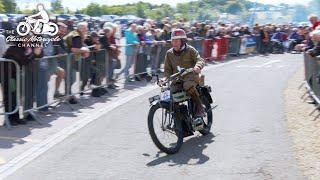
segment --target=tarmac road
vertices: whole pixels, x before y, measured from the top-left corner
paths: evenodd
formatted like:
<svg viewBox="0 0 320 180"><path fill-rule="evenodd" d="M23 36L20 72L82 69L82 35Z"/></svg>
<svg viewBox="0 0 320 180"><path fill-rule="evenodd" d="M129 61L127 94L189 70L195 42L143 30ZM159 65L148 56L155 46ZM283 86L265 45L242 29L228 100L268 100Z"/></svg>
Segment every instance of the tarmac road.
<svg viewBox="0 0 320 180"><path fill-rule="evenodd" d="M198 133L194 136L185 139L182 148L178 154L168 156L157 149L151 140L147 127L147 116L149 108L148 98L160 91L156 90L141 96L105 114L95 121L75 133L8 177L13 180L30 179L69 179L117 179L144 179L148 180L159 179L207 179L214 180L218 179L227 180L251 179L255 180L268 179L303 179L291 150L291 141L287 134L284 112L284 102L283 92L287 84L288 79L304 64L302 55L285 54L286 55L256 56L221 66L210 66L205 70L206 82L213 87L213 95L215 103L219 105L214 114L213 134L202 136Z"/></svg>

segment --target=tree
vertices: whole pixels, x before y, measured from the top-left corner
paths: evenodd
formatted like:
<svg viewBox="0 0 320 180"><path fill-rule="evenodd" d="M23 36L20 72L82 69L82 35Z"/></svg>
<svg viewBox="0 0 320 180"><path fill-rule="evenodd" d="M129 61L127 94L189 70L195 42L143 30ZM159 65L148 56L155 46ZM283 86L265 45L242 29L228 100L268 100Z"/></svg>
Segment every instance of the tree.
<svg viewBox="0 0 320 180"><path fill-rule="evenodd" d="M89 15L92 16L101 16L102 12L102 10L99 4L95 3L91 3L85 8L84 12Z"/></svg>
<svg viewBox="0 0 320 180"><path fill-rule="evenodd" d="M240 3L235 1L227 1L229 2L225 5L225 9L226 13L234 14L238 14L242 12L244 10L244 6Z"/></svg>
<svg viewBox="0 0 320 180"><path fill-rule="evenodd" d="M172 12L174 12L173 8L171 6L167 5L161 5L160 7L163 17L171 17L172 16Z"/></svg>
<svg viewBox="0 0 320 180"><path fill-rule="evenodd" d="M162 19L163 17L164 19L164 17L160 8L156 8L158 9L154 9L148 10L146 12L146 16L151 19L158 20L158 21Z"/></svg>
<svg viewBox="0 0 320 180"><path fill-rule="evenodd" d="M5 9L2 1L0 1L0 13L5 13Z"/></svg>
<svg viewBox="0 0 320 180"><path fill-rule="evenodd" d="M136 7L137 7L136 12L136 14L138 17L145 18L145 14L144 10L145 10L144 6L142 2L139 2Z"/></svg>
<svg viewBox="0 0 320 180"><path fill-rule="evenodd" d="M174 16L179 19L183 17L187 18L185 19L190 19L190 15L194 15L196 13L195 9L190 8L190 5L186 3L180 3L178 4L177 5L177 14L175 15Z"/></svg>
<svg viewBox="0 0 320 180"><path fill-rule="evenodd" d="M63 11L63 8L61 0L55 0L51 2L52 13L53 12L59 14L59 13L63 13L64 9Z"/></svg>
<svg viewBox="0 0 320 180"><path fill-rule="evenodd" d="M8 13L15 13L16 11L17 4L16 4L15 0L2 0L2 3L4 7L5 12Z"/></svg>

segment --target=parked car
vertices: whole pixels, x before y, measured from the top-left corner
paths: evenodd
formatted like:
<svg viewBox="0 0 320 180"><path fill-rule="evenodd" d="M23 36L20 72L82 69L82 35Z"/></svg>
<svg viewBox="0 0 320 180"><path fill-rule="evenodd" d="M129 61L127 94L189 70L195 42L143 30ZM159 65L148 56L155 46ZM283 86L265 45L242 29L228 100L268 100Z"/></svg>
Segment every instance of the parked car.
<svg viewBox="0 0 320 180"><path fill-rule="evenodd" d="M80 21L86 21L91 19L92 18L88 15L84 14L75 14L74 16Z"/></svg>
<svg viewBox="0 0 320 180"><path fill-rule="evenodd" d="M10 20L9 19L7 15L5 14L0 14L0 20L1 22L6 21Z"/></svg>
<svg viewBox="0 0 320 180"><path fill-rule="evenodd" d="M114 20L115 19L120 17L116 15L102 15L101 17L102 21L107 22L113 22Z"/></svg>
<svg viewBox="0 0 320 180"><path fill-rule="evenodd" d="M59 14L58 16L57 14L58 20L75 20L75 21L79 19L73 15L63 14Z"/></svg>
<svg viewBox="0 0 320 180"><path fill-rule="evenodd" d="M7 16L10 22L18 22L18 21L20 18L26 16L23 14L7 14Z"/></svg>

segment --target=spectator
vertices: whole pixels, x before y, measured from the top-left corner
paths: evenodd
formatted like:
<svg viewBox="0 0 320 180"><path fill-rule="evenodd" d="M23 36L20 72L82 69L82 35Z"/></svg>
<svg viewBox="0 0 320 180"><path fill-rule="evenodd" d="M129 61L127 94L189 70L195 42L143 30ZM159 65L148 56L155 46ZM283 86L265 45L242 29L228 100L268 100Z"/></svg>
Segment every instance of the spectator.
<svg viewBox="0 0 320 180"><path fill-rule="evenodd" d="M111 56L110 58L115 65L115 66L110 67L109 81L110 83L108 86L109 88L114 89L118 87L119 86L115 85L116 80L113 78L114 70L115 68L120 69L121 67L121 62L119 58L120 54L120 52L119 48L117 44L118 44L117 39L119 39L118 35L118 31L119 27L118 25L113 23L111 31L109 31L108 35L108 39L111 45L111 49L109 51L111 52L109 52Z"/></svg>
<svg viewBox="0 0 320 180"><path fill-rule="evenodd" d="M0 34L0 57L3 57L4 53L6 52L7 46L5 38L6 37L2 34Z"/></svg>
<svg viewBox="0 0 320 180"><path fill-rule="evenodd" d="M66 35L67 31L67 26L63 23L59 22L58 25L59 30L57 36L58 36L60 40L59 41L55 41L53 42L54 50L54 55L66 55L67 51L67 49L64 43L64 41L63 37ZM55 61L52 61L54 67L50 67L52 68L52 73L56 75L57 76L56 81L55 92L54 96L55 98L64 96L59 92L60 85L62 81L65 77L65 72L63 68L61 68L61 64L66 63L61 61L60 66L58 60L60 60L60 58L56 58Z"/></svg>
<svg viewBox="0 0 320 180"><path fill-rule="evenodd" d="M297 28L293 28L292 31L293 32L289 35L288 39L290 40L294 40L298 42L300 42L304 39L303 38L298 32L298 29Z"/></svg>
<svg viewBox="0 0 320 180"><path fill-rule="evenodd" d="M147 34L148 39L152 41L153 42L151 48L150 54L150 58L152 73L155 73L159 68L159 57L162 46L162 42L159 35L160 29L150 29L150 30Z"/></svg>
<svg viewBox="0 0 320 180"><path fill-rule="evenodd" d="M277 28L275 33L272 36L271 40L272 44L271 43L272 47L272 53L284 53L284 43L286 39L286 37L285 33L282 32L280 28Z"/></svg>
<svg viewBox="0 0 320 180"><path fill-rule="evenodd" d="M74 53L76 56L76 60L80 60L78 59L82 56L87 57L90 55L90 52L88 48L85 48L85 46L84 41L87 35L88 30L87 23L83 22L80 22L77 26L77 30L74 30L69 33L65 38L66 43L68 48L70 52Z"/></svg>
<svg viewBox="0 0 320 180"><path fill-rule="evenodd" d="M38 108L39 107L48 104L48 82L52 74L56 74L60 73L60 70L63 71L62 69L58 67L58 63L56 58L43 58L38 61L39 63L37 74L36 93L37 98L36 99ZM43 50L43 56L54 56L55 54L54 50L53 41L47 40L49 41L44 41L43 44L45 44ZM48 109L48 107L44 107L39 110L41 112L46 112ZM44 38L50 39L50 35L43 35Z"/></svg>
<svg viewBox="0 0 320 180"><path fill-rule="evenodd" d="M153 41L147 38L146 31L148 31L148 27L138 26L137 29L138 30L138 34L137 35L140 42L140 45L138 53L137 60L135 64L135 74L138 74L135 76L135 80L137 81L141 81L143 77L144 78L147 77L146 69L148 64L148 56L150 53L150 46L152 45Z"/></svg>
<svg viewBox="0 0 320 180"><path fill-rule="evenodd" d="M292 31L292 32L289 36L288 38L289 42L289 46L288 50L289 52L293 51L295 46L298 44L302 43L303 39L303 37L298 33L298 29L297 28L293 28Z"/></svg>
<svg viewBox="0 0 320 180"><path fill-rule="evenodd" d="M74 53L72 61L72 73L70 74L71 78L70 78L72 83L73 82L75 78L75 72L80 70L77 68L79 67L78 63L82 57L86 58L90 56L90 50L85 46L84 41L87 35L88 30L87 23L83 22L79 22L77 26L77 29L72 31L67 35L64 38L67 45L67 50L68 48L69 52ZM77 102L76 98L73 95L68 101L72 104L76 104Z"/></svg>
<svg viewBox="0 0 320 180"><path fill-rule="evenodd" d="M199 33L197 32L197 28L195 27L191 27L191 31L187 33L187 38L191 39L192 40L193 40L198 37L199 37Z"/></svg>
<svg viewBox="0 0 320 180"><path fill-rule="evenodd" d="M277 28L276 31L272 36L271 40L274 41L279 42L283 42L285 40L284 37L284 33L280 31L282 30L279 28Z"/></svg>
<svg viewBox="0 0 320 180"><path fill-rule="evenodd" d="M304 34L304 38L305 37L301 44L299 44L295 46L295 50L299 52L304 52L308 50L313 48L314 46L310 36L310 33L306 30Z"/></svg>
<svg viewBox="0 0 320 180"><path fill-rule="evenodd" d="M314 45L314 47L306 52L310 53L308 54L313 57L320 56L320 30L316 30L312 32L311 31L310 35Z"/></svg>
<svg viewBox="0 0 320 180"><path fill-rule="evenodd" d="M83 69L82 73L84 78L81 90L84 90L88 80L91 76L91 80L90 85L93 85L100 86L102 81L104 77L105 67L104 59L99 56L101 51L98 51L101 49L102 45L100 41L100 38L97 32L94 31L90 33L90 35L85 40L85 44L89 46L92 50L91 56L83 61L82 60ZM109 92L105 89L101 87L96 87L92 89L92 91L91 95L94 97L99 97Z"/></svg>
<svg viewBox="0 0 320 180"><path fill-rule="evenodd" d="M266 27L262 28L260 32L261 42L261 54L266 54L268 52L270 40L270 35L268 31L268 29L269 28Z"/></svg>
<svg viewBox="0 0 320 180"><path fill-rule="evenodd" d="M161 39L165 41L169 41L171 38L171 25L169 24L165 24L163 28L163 33L162 31Z"/></svg>
<svg viewBox="0 0 320 180"><path fill-rule="evenodd" d="M137 25L134 23L130 25L130 28L125 31L125 36L127 45L126 46L125 52L126 56L126 64L124 68L117 74L117 77L124 72L125 73L126 81L127 82L131 82L135 81L133 79L129 77L129 70L135 61L137 55L137 51L139 42L139 40L137 36Z"/></svg>
<svg viewBox="0 0 320 180"><path fill-rule="evenodd" d="M312 25L312 29L315 30L319 25L320 27L320 22L318 21L318 17L315 15L310 15L308 19L309 19L309 20Z"/></svg>
<svg viewBox="0 0 320 180"><path fill-rule="evenodd" d="M249 32L249 27L247 26L242 26L240 30L240 35L243 36L250 36L251 34L250 30Z"/></svg>
<svg viewBox="0 0 320 180"><path fill-rule="evenodd" d="M200 37L204 38L206 34L206 32L205 25L206 27L205 23L197 23L196 29L197 27L197 32L199 36Z"/></svg>
<svg viewBox="0 0 320 180"><path fill-rule="evenodd" d="M70 19L71 20L67 20L67 24L68 28L67 27L68 31L69 32L70 32L74 30L74 21Z"/></svg>
<svg viewBox="0 0 320 180"><path fill-rule="evenodd" d="M232 37L240 37L241 36L240 32L240 28L238 27L234 27L230 35Z"/></svg>
<svg viewBox="0 0 320 180"><path fill-rule="evenodd" d="M116 34L116 31L113 31L112 27L108 26L104 26L103 31L103 35L100 39L100 42L102 46L102 49L104 49L108 51L109 58L108 67L108 88L113 89L114 89L119 86L117 86L114 84L116 81L117 80L113 79L114 74L114 70L120 61L118 57L119 55L119 51L116 46L115 47L116 41L114 35L115 32ZM111 43L114 43L114 45L111 45Z"/></svg>
<svg viewBox="0 0 320 180"><path fill-rule="evenodd" d="M216 35L216 31L215 31L214 27L210 27L209 32L208 30L206 38L209 39L214 39Z"/></svg>

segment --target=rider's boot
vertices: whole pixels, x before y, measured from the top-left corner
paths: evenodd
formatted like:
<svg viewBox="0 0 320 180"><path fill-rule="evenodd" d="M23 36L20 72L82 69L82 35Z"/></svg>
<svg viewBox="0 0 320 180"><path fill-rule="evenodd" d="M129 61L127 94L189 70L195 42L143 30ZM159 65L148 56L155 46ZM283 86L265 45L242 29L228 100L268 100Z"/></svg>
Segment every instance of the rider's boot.
<svg viewBox="0 0 320 180"><path fill-rule="evenodd" d="M197 117L201 118L205 116L205 110L201 102L200 96L196 88L195 87L191 87L193 88L190 88L187 92L189 96L190 96L193 102L194 104L195 102L196 112L196 117Z"/></svg>

